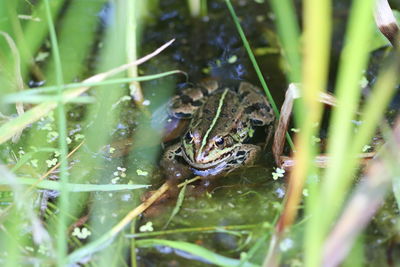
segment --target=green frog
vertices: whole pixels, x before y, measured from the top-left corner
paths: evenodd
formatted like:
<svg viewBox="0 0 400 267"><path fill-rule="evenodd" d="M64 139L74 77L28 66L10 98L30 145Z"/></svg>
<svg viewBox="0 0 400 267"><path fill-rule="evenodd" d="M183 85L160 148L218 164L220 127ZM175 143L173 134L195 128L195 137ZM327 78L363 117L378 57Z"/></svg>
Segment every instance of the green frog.
<svg viewBox="0 0 400 267"><path fill-rule="evenodd" d="M170 110L171 116L181 119L190 119L190 124L179 142L167 148L162 157L162 167L167 168L180 163L188 166L195 175L211 177L226 173L244 165L251 164L261 150L260 146L247 143L254 131L254 127L263 126L272 126L275 118L272 108L260 89L247 82L242 82L235 88L222 86L218 81L211 79L202 82L197 86L182 90L181 94L174 97L170 103Z"/></svg>

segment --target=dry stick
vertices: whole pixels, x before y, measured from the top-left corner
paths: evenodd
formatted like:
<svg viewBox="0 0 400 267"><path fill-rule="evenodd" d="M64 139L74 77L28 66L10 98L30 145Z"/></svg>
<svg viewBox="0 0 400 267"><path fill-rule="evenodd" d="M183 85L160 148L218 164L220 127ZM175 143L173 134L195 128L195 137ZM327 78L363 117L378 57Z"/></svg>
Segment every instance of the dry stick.
<svg viewBox="0 0 400 267"><path fill-rule="evenodd" d="M125 45L127 61L131 61L137 58L137 45L136 47L137 41L137 24L139 19L136 10L138 2L132 1L127 2L126 14L128 18L127 20L126 33L126 45ZM142 89L138 81L133 81L129 84L130 94L138 108L143 109L145 113L149 113L144 107L143 103L144 99ZM136 66L131 66L127 71L128 77L138 77L138 70Z"/></svg>
<svg viewBox="0 0 400 267"><path fill-rule="evenodd" d="M50 101L38 105L26 112L21 116L13 120L8 122L0 127L0 144L3 143L12 137L14 133L23 129L28 125L38 120L52 110L56 108L59 102L57 101ZM121 72L129 68L129 67L141 64L150 59L158 54L170 45L176 39L173 39L168 42L151 53L135 61L118 67L108 71L93 76L83 81L83 83L94 82L99 82L104 80L109 77ZM88 90L91 86L83 86L83 87L71 89L64 92L62 96L65 103L72 99L80 95Z"/></svg>
<svg viewBox="0 0 400 267"><path fill-rule="evenodd" d="M153 195L133 210L126 215L118 224L111 229L111 232L114 237L117 234L127 225L137 216L143 212L148 208L159 198L170 188L170 184L169 182L165 182L157 191L155 191Z"/></svg>
<svg viewBox="0 0 400 267"><path fill-rule="evenodd" d="M289 120L292 112L293 104L294 100L301 97L300 92L299 85L294 83L289 84L289 85L285 95L285 100L281 108L281 116L280 116L277 128L275 132L272 150L273 152L274 158L277 165L286 169L294 165L290 165L293 161L293 159L282 155L284 147L285 141L285 136L289 124ZM328 93L321 92L318 101L331 106L336 106L337 104L336 98L332 95ZM324 166L320 163L323 157L319 158L317 156L316 160L317 166Z"/></svg>
<svg viewBox="0 0 400 267"><path fill-rule="evenodd" d="M60 166L61 162L61 161L54 166L50 169L44 174L33 184L32 184L28 190L32 190L33 188L43 180L57 168ZM84 141L83 141L69 153L68 154L66 158L67 159L75 153L84 143ZM30 191L26 191L28 192Z"/></svg>
<svg viewBox="0 0 400 267"><path fill-rule="evenodd" d="M12 52L13 56L15 60L15 75L17 86L17 90L20 91L24 90L24 83L22 79L20 66L21 64L20 56L17 48L15 43L9 34L5 32L0 31L0 33L6 40ZM23 114L24 112L23 102L17 102L16 105L16 109L19 116ZM21 136L23 129L22 129L18 132L16 132L12 138L12 140L15 144L18 141L20 136Z"/></svg>
<svg viewBox="0 0 400 267"><path fill-rule="evenodd" d="M391 43L395 47L400 45L400 31L399 26L387 0L377 0L376 5L375 11L374 13L375 21L379 29L382 33Z"/></svg>
<svg viewBox="0 0 400 267"><path fill-rule="evenodd" d="M161 196L171 188L172 183L167 181L157 190L153 194L153 195L146 200L141 204L131 211L116 225L110 230L104 234L96 240L92 242L87 244L71 253L68 257L69 264L77 261L81 258L90 254L98 251L106 247L105 245L121 231L136 217L142 213L158 200ZM197 180L201 179L201 177L197 176L190 180L184 182L178 185L179 188L185 184L191 183Z"/></svg>
<svg viewBox="0 0 400 267"><path fill-rule="evenodd" d="M286 170L290 170L296 163L293 158L285 156L280 156L281 163L280 167ZM318 168L325 168L328 166L330 158L326 155L317 155L314 161L314 162ZM365 165L376 156L376 152L370 152L366 153L362 153L358 155L359 160L361 165Z"/></svg>
<svg viewBox="0 0 400 267"><path fill-rule="evenodd" d="M117 234L136 217L140 214L146 210L153 204L166 192L171 188L171 182L166 181L159 189L158 189L147 199L141 204L131 211L116 225L110 231L114 237ZM184 182L178 185L178 187L182 187L184 184L188 184L198 180L202 178L198 176L194 177L194 178Z"/></svg>

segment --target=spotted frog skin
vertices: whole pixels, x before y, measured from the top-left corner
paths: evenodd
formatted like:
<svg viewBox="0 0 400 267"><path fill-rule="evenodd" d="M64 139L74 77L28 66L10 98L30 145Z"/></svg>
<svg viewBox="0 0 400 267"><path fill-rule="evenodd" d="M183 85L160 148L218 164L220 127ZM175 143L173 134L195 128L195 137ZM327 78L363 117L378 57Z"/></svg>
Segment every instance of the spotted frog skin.
<svg viewBox="0 0 400 267"><path fill-rule="evenodd" d="M190 125L178 143L172 145L166 149L162 158L162 166L168 167L179 162L187 165L195 175L204 176L216 176L230 171L244 165L251 164L261 150L260 146L248 143L256 126L272 126L275 118L271 106L258 88L246 82L242 82L235 88L221 86L216 80L207 80L197 86L183 90L180 95L174 97L170 103L170 110L171 116L181 119L190 119Z"/></svg>

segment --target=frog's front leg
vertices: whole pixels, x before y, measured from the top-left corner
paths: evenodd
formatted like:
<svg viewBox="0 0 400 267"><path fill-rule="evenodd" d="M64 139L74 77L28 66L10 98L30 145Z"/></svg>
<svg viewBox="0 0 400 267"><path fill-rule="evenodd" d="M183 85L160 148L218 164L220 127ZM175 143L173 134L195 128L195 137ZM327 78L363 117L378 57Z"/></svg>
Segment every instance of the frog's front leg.
<svg viewBox="0 0 400 267"><path fill-rule="evenodd" d="M261 151L261 147L256 145L248 144L242 144L239 150L234 155L232 160L228 162L228 166L227 171L228 173L233 170L237 168L241 167L245 165L252 165Z"/></svg>
<svg viewBox="0 0 400 267"><path fill-rule="evenodd" d="M170 146L166 149L161 159L160 164L164 174L168 180L180 180L188 178L192 173L189 167L185 164L181 163L182 157L182 151L181 144L179 141L178 143Z"/></svg>

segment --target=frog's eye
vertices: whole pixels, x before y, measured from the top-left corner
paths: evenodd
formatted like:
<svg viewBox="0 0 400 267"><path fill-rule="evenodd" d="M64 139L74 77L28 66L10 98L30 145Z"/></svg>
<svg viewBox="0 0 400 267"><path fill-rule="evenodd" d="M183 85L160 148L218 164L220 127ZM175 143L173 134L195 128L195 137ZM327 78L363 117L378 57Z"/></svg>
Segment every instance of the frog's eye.
<svg viewBox="0 0 400 267"><path fill-rule="evenodd" d="M215 142L216 145L220 146L224 145L225 141L224 138L220 137L216 139Z"/></svg>
<svg viewBox="0 0 400 267"><path fill-rule="evenodd" d="M193 136L191 132L189 130L185 135L185 137L184 137L187 142L191 143L193 140Z"/></svg>

